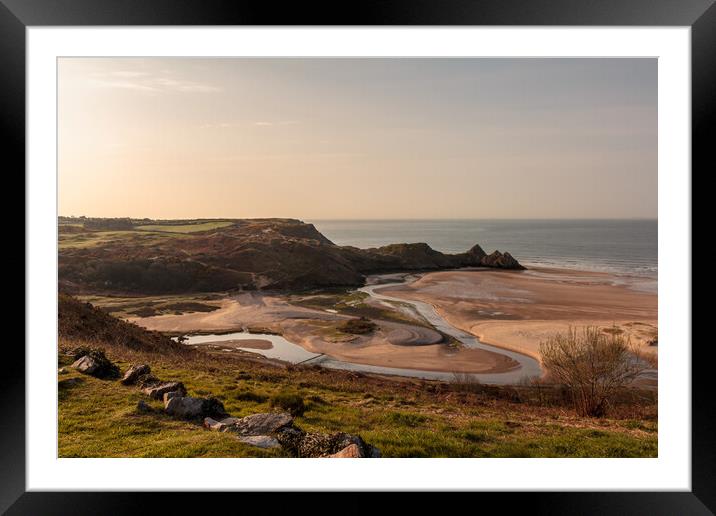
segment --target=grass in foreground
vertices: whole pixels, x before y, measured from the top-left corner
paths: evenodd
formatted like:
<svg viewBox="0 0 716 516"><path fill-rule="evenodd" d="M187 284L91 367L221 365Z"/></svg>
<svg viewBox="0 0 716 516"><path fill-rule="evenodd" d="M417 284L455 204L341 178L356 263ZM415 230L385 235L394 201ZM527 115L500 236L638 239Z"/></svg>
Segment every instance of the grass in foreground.
<svg viewBox="0 0 716 516"><path fill-rule="evenodd" d="M657 425L655 416L626 419L592 419L573 416L568 409L535 406L507 401L473 393L445 391L437 394L420 382L401 382L311 368L280 368L257 363L248 359L226 359L197 353L196 361L162 359L160 355L123 357L118 363L124 372L129 361L150 363L154 374L165 380L182 380L191 395L202 396L213 395L221 399L230 415L240 416L269 411L277 395L296 394L305 401L305 411L295 424L308 431L357 433L381 450L384 457L655 457L657 453ZM279 450L263 450L240 443L233 435L203 430L197 423L173 420L161 412L162 402L149 400L133 387L124 387L117 382L84 376L67 367L72 358L61 355L59 362L68 372L59 376L59 457L275 457L284 454ZM134 407L141 398L158 410L152 413L137 413ZM64 379L81 377L79 384L63 387Z"/></svg>

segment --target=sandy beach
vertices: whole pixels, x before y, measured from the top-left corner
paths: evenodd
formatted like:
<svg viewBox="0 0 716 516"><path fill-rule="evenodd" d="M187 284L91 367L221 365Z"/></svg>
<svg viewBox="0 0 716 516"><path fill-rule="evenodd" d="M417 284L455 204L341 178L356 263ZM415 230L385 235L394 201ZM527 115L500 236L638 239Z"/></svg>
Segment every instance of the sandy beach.
<svg viewBox="0 0 716 516"><path fill-rule="evenodd" d="M524 271L474 270L444 271L424 274L415 281L396 287L387 287L376 291L399 298L426 302L434 306L437 312L452 325L476 336L484 343L526 354L539 360L539 343L550 335L574 327L595 325L627 335L648 354L655 356L658 348L647 343L657 337L657 295L643 289L643 282L596 272L536 268ZM512 370L518 365L511 358L489 351L447 345L440 334L421 324L407 324L378 320L376 330L368 335L336 335L336 326L348 319L346 315L291 304L281 295L255 292L237 295L221 301L220 310L129 319L151 330L191 333L202 331L240 331L247 328L276 332L311 352L324 353L340 360L371 365L450 372L496 373ZM261 348L259 342L242 341L242 346Z"/></svg>
<svg viewBox="0 0 716 516"><path fill-rule="evenodd" d="M280 296L270 294L246 293L221 301L219 310L211 312L197 312L178 315L170 314L148 317L130 317L130 321L151 330L188 333L212 331L217 332L240 331L246 328L259 328L279 333L290 341L316 353L325 353L340 360L379 366L461 373L498 373L513 369L518 365L509 357L487 351L459 348L447 345L440 334L423 326L384 321L375 321L378 327L372 334L336 337L334 327L350 317L329 312L292 305Z"/></svg>
<svg viewBox="0 0 716 516"><path fill-rule="evenodd" d="M657 296L655 292L644 290L643 279L620 277L605 273L543 268L536 268L525 271L472 270L435 272L424 275L416 281L399 287L378 290L389 295L430 303L451 324L475 335L483 342L528 354L539 359L539 343L551 334L573 327L592 325L608 328L614 326L647 353L656 355L658 347L647 345L657 334Z"/></svg>

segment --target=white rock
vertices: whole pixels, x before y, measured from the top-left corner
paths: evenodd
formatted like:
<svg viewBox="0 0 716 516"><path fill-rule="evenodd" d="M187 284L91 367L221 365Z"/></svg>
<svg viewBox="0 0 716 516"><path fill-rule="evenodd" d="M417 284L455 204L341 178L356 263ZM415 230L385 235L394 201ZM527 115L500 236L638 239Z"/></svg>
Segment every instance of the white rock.
<svg viewBox="0 0 716 516"><path fill-rule="evenodd" d="M276 448L281 446L279 442L276 438L270 436L264 435L258 435L254 436L244 436L239 438L240 442L261 448Z"/></svg>

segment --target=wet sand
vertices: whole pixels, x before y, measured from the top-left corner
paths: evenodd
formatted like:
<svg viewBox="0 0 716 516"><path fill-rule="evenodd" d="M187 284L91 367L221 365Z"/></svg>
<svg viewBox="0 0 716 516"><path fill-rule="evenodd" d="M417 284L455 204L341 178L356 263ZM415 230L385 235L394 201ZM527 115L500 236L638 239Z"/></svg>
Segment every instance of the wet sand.
<svg viewBox="0 0 716 516"><path fill-rule="evenodd" d="M647 353L656 355L657 347L646 344L657 335L657 294L643 290L643 280L615 276L603 273L541 268L525 271L468 270L429 273L409 284L377 290L388 295L430 303L451 324L478 337L482 342L528 354L539 359L539 343L551 334L573 327L592 325L609 328L613 325Z"/></svg>
<svg viewBox="0 0 716 516"><path fill-rule="evenodd" d="M290 341L316 353L324 353L339 360L371 365L447 372L494 373L505 372L516 367L517 363L508 357L487 351L459 348L447 345L440 334L423 326L375 320L379 328L370 335L342 336L336 337L335 327L350 317L319 310L291 305L278 295L250 293L223 300L220 309L209 313L189 313L177 315L170 314L141 318L130 318L131 322L152 330L188 333L211 331L215 332L240 331L247 327L261 327L281 334ZM246 346L242 339L242 348Z"/></svg>
<svg viewBox="0 0 716 516"><path fill-rule="evenodd" d="M317 353L324 353L342 361L388 367L462 373L499 373L508 371L518 367L517 363L507 356L482 350L451 347L445 344L419 344L411 345L391 343L389 339L395 324L380 322L380 328L370 336L358 336L348 341L331 341L320 335L309 321L288 326L283 336L292 342L297 343L308 350Z"/></svg>

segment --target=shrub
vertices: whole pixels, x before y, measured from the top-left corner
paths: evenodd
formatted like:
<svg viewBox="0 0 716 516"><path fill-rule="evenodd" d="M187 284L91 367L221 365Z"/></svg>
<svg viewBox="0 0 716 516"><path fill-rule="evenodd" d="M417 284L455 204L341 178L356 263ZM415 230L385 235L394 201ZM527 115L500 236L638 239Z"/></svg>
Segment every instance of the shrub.
<svg viewBox="0 0 716 516"><path fill-rule="evenodd" d="M288 412L293 416L302 416L306 409L303 398L297 394L284 392L273 395L270 399L270 407L277 407Z"/></svg>
<svg viewBox="0 0 716 516"><path fill-rule="evenodd" d="M580 415L601 417L605 415L610 402L619 391L634 380L645 368L637 348L631 345L630 339L616 333L605 333L596 327L586 327L580 332L571 327L566 333L554 335L539 345L543 364L553 379L564 385L568 390L575 408Z"/></svg>
<svg viewBox="0 0 716 516"><path fill-rule="evenodd" d="M474 375L467 373L462 373L454 372L450 383L452 387L452 390L462 392L470 392L477 393L482 391L482 386L480 380Z"/></svg>
<svg viewBox="0 0 716 516"><path fill-rule="evenodd" d="M344 333L355 334L365 334L372 333L378 326L370 320L364 317L361 317L357 319L349 319L338 326L338 330Z"/></svg>

